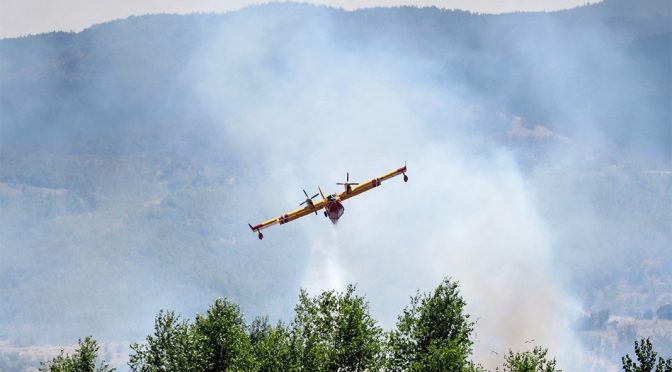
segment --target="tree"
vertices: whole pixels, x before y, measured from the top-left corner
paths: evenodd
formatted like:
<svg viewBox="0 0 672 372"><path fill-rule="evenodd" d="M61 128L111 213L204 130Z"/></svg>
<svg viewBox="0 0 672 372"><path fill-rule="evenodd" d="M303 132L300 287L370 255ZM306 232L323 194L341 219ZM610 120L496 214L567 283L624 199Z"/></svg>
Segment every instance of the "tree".
<svg viewBox="0 0 672 372"><path fill-rule="evenodd" d="M639 342L635 341L635 353L638 363L633 362L629 355L627 354L622 358L623 368L625 372L672 372L672 357L667 359L667 360L661 357L656 361L657 353L653 350L653 346L649 338L641 339Z"/></svg>
<svg viewBox="0 0 672 372"><path fill-rule="evenodd" d="M249 370L253 364L252 349L243 316L238 305L231 302L227 299L220 298L215 301L208 310L207 314L203 316L197 314L193 328L195 337L202 355L204 371L218 371L231 369L236 370Z"/></svg>
<svg viewBox="0 0 672 372"><path fill-rule="evenodd" d="M547 359L548 350L537 346L532 351L516 352L509 350L508 354L505 358L505 362L503 366L503 371L518 372L561 372L561 370L557 368L555 359Z"/></svg>
<svg viewBox="0 0 672 372"><path fill-rule="evenodd" d="M134 353L130 357L129 365L133 371L211 371L234 370L251 370L254 364L252 348L243 317L238 306L226 299L217 299L210 307L205 315L197 315L195 320L192 324L181 320L172 312L160 312L155 321L155 329L154 336L147 336L145 345L134 344L130 346Z"/></svg>
<svg viewBox="0 0 672 372"><path fill-rule="evenodd" d="M344 294L333 291L325 291L311 299L303 289L300 294L299 303L295 308L296 315L292 325L292 340L296 363L306 370L336 370L347 371L374 370L379 368L382 360L382 338L383 332L369 313L368 302L365 302L363 297L355 295L355 286L349 284Z"/></svg>
<svg viewBox="0 0 672 372"><path fill-rule="evenodd" d="M468 360L473 342L471 338L474 323L469 321L469 315L465 313L466 303L460 295L457 282L453 282L448 278L444 278L441 284L431 293L417 294L411 298L411 305L403 310L403 314L399 316L396 328L388 334L388 368L392 370L445 370L458 371L475 368Z"/></svg>
<svg viewBox="0 0 672 372"><path fill-rule="evenodd" d="M301 292L295 318L289 328L280 323L272 327L265 317L255 319L248 328L238 306L225 299L217 299L204 315L197 315L193 323L181 320L172 312L160 312L155 321L155 330L153 335L147 337L144 345L135 344L131 346L134 353L130 357L129 365L133 371L198 371L253 370L264 371L287 370L334 370L349 371L378 369L382 358L382 330L370 315L368 306L363 297L355 295L355 287L350 285L344 293L326 291L314 298L309 297L305 291Z"/></svg>
<svg viewBox="0 0 672 372"><path fill-rule="evenodd" d="M294 348L289 330L280 322L274 327L269 324L267 317L259 317L253 321L249 332L253 355L255 362L255 370L262 371L273 371L293 369L297 367L293 355L295 355Z"/></svg>
<svg viewBox="0 0 672 372"><path fill-rule="evenodd" d="M95 363L98 355L99 347L97 341L88 335L83 342L80 338L78 341L78 347L72 356L65 354L62 349L59 355L47 362L42 362L39 371L50 372L110 372L116 370L113 368L109 368L108 364L103 360L97 369Z"/></svg>
<svg viewBox="0 0 672 372"><path fill-rule="evenodd" d="M129 362L130 370L147 372L152 371L194 371L199 358L195 350L195 341L187 321L182 320L172 311L165 312L161 310L155 319L154 334L146 337L146 344L142 345L135 343L131 345L132 352Z"/></svg>

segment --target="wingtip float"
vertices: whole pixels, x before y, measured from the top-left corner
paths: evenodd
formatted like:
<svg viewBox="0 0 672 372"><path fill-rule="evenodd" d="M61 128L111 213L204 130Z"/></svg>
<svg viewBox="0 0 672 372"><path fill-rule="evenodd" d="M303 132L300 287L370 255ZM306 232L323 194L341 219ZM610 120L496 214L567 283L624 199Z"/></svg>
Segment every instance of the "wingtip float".
<svg viewBox="0 0 672 372"><path fill-rule="evenodd" d="M319 210L324 209L323 214L335 224L343 214L345 209L342 202L348 199L363 193L381 185L383 181L385 181L399 175L403 175L404 182L408 182L407 170L406 163L404 166L388 173L380 177L361 183L349 182L349 173L346 173L346 181L336 184L344 186L344 191L326 196L318 185L319 192L311 197L305 190L303 190L306 200L299 205L303 207L253 226L254 225L248 224L252 231L258 233L258 239L264 239L261 230L277 224L284 224L313 213L317 214ZM320 195L322 199L318 201L312 200Z"/></svg>

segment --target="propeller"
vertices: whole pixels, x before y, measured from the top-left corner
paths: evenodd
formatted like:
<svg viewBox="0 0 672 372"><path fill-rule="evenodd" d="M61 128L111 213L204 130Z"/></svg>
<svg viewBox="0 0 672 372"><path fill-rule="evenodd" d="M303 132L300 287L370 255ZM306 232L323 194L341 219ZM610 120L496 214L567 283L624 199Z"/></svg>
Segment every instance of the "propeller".
<svg viewBox="0 0 672 372"><path fill-rule="evenodd" d="M346 189L348 189L353 185L359 185L359 183L350 183L349 180L349 172L347 172L346 175L346 181L345 183L341 182L337 183L337 185L341 185L345 186Z"/></svg>
<svg viewBox="0 0 672 372"><path fill-rule="evenodd" d="M314 208L314 205L312 199L313 199L319 195L319 193L317 193L311 197L310 198L304 188L303 192L306 197L306 200L298 205L301 205L307 204ZM317 214L317 211L315 211L315 214Z"/></svg>
<svg viewBox="0 0 672 372"><path fill-rule="evenodd" d="M313 199L319 195L319 193L317 193L311 197L310 198L304 188L303 193L305 194L306 198L306 200L298 205L302 205L307 203L311 205L312 205L312 199Z"/></svg>

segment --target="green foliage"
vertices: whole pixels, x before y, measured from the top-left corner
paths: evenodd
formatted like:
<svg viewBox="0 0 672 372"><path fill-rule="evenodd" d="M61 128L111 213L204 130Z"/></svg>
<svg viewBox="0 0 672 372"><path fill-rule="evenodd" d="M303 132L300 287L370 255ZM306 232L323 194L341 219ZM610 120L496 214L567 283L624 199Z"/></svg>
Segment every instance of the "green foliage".
<svg viewBox="0 0 672 372"><path fill-rule="evenodd" d="M110 372L116 370L110 367L103 361L97 369L96 366L96 360L98 355L99 347L98 342L88 335L83 342L80 338L78 341L79 346L72 355L65 354L62 350L58 356L47 362L42 362L39 371L50 372Z"/></svg>
<svg viewBox="0 0 672 372"><path fill-rule="evenodd" d="M193 329L201 354L203 366L203 371L228 370L249 370L253 364L251 343L246 331L246 326L238 305L224 299L217 299L204 316L197 315Z"/></svg>
<svg viewBox="0 0 672 372"><path fill-rule="evenodd" d="M270 324L267 317L258 317L248 327L238 305L226 299L216 299L204 315L197 315L192 323L171 311L160 311L155 320L154 333L146 337L145 344L133 344L129 362L130 370L147 372L162 371L360 371L364 370L485 372L484 368L469 360L473 343L471 337L474 325L465 312L466 301L460 296L458 283L445 278L433 292L416 294L400 316L395 329L386 335L370 314L368 304L363 296L355 295L355 286L349 285L345 292L325 291L313 298L302 289L295 310L295 317L289 327L279 321L275 326ZM115 371L103 362L96 368L99 345L93 338L86 337L71 356L62 352L50 361L41 363L40 371L57 372L102 372ZM548 357L548 350L537 346L531 351L515 352L510 350L500 371L521 372L561 372L556 365L556 360ZM635 341L636 363L627 354L622 358L623 368L626 372L672 372L672 358L658 358L649 338ZM16 361L3 356L0 360L5 365L19 366Z"/></svg>
<svg viewBox="0 0 672 372"><path fill-rule="evenodd" d="M249 333L255 365L255 369L259 371L276 371L290 368L297 365L294 360L295 350L290 333L281 321L274 327L269 324L267 317L260 317L255 319L250 327Z"/></svg>
<svg viewBox="0 0 672 372"><path fill-rule="evenodd" d="M188 323L179 319L172 311L167 312L161 311L155 319L154 333L153 336L147 336L145 345L141 345L136 343L130 346L134 353L130 355L129 365L133 371L157 371L161 370L170 371L191 371L196 369L191 367L197 362L198 355L195 355L195 340L191 332Z"/></svg>
<svg viewBox="0 0 672 372"><path fill-rule="evenodd" d="M469 321L469 315L464 312L466 303L459 294L458 283L445 278L433 293L418 294L411 298L411 305L403 310L403 314L399 316L396 329L390 332L388 336L388 345L389 351L388 368L395 370L447 370L456 371L465 370L472 367L468 360L473 342L471 338L474 323Z"/></svg>
<svg viewBox="0 0 672 372"><path fill-rule="evenodd" d="M520 372L561 372L561 370L557 368L555 359L547 359L548 350L537 346L532 351L516 352L509 350L508 354L505 358L505 362L503 366L503 371Z"/></svg>
<svg viewBox="0 0 672 372"><path fill-rule="evenodd" d="M360 296L354 294L355 289L354 285L349 285L343 294L332 291L326 291L313 298L309 297L305 291L301 291L298 304L295 308L296 315L292 325L292 338L296 345L295 350L298 363L303 369L312 370L341 370L345 371L366 370L374 370L379 368L383 359L382 348L382 338L383 332L369 313L368 303Z"/></svg>
<svg viewBox="0 0 672 372"><path fill-rule="evenodd" d="M627 372L672 372L672 357L667 359L659 357L656 364L657 353L653 350L653 346L649 338L639 340L639 342L635 340L635 354L637 359L637 363L632 360L628 354L622 357L623 369Z"/></svg>
<svg viewBox="0 0 672 372"><path fill-rule="evenodd" d="M160 312L155 321L155 330L153 336L148 336L144 345L135 344L131 346L133 353L130 357L129 365L133 371L220 371L227 370L266 371L289 370L332 370L351 371L379 369L382 361L382 330L369 313L368 304L363 297L354 294L355 287L350 285L344 293L326 291L314 298L309 297L305 291L301 292L295 318L290 327L286 327L280 322L275 326L270 325L266 317L256 318L248 328L238 306L226 300L217 299L205 315L197 315L193 323L181 320L172 312Z"/></svg>
<svg viewBox="0 0 672 372"><path fill-rule="evenodd" d="M225 299L217 299L210 307L205 315L197 315L195 320L192 324L181 320L172 312L160 312L155 321L155 331L153 336L147 336L145 345L134 344L130 346L134 352L130 357L129 365L133 371L209 371L232 370L252 370L253 363L252 346L246 330L245 322L238 306Z"/></svg>

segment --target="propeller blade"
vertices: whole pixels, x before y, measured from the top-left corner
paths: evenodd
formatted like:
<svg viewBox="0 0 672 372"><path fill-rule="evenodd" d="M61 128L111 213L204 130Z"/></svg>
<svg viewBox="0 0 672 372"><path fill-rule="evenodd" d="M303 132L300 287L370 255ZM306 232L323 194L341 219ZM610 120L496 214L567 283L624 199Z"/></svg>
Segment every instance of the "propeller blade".
<svg viewBox="0 0 672 372"><path fill-rule="evenodd" d="M351 185L359 185L359 183L348 183Z"/></svg>
<svg viewBox="0 0 672 372"><path fill-rule="evenodd" d="M312 199L318 196L320 194L318 193L317 193L310 198L311 199Z"/></svg>
<svg viewBox="0 0 672 372"><path fill-rule="evenodd" d="M348 183L342 183L341 184L340 182L335 184L339 185L345 185Z"/></svg>
<svg viewBox="0 0 672 372"><path fill-rule="evenodd" d="M308 195L306 191L305 190L304 188L303 191L304 195L308 198Z"/></svg>
<svg viewBox="0 0 672 372"><path fill-rule="evenodd" d="M306 203L306 201L303 202L299 204L300 206Z"/></svg>
<svg viewBox="0 0 672 372"><path fill-rule="evenodd" d="M349 172L346 172L346 183L349 182Z"/></svg>

